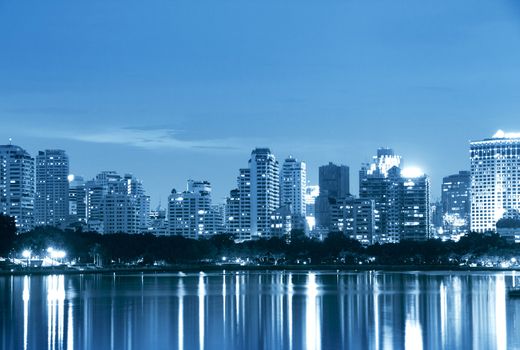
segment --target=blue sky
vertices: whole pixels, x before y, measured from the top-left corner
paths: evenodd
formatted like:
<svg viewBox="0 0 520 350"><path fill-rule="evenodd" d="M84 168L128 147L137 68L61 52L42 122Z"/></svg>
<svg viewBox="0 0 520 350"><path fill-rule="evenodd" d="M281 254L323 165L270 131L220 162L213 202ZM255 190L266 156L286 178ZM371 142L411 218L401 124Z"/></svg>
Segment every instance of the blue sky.
<svg viewBox="0 0 520 350"><path fill-rule="evenodd" d="M432 177L434 197L439 195L441 177L468 167L468 140L491 136L498 128L520 132L520 3L515 0L368 0L250 0L169 0L10 1L0 0L0 141L6 144L8 139L34 153L44 148L62 148L69 152L72 172L90 178L103 169L132 173L143 180L154 204L164 203L171 189L183 187L187 178L211 180L217 200L222 199L235 184L238 168L246 165L253 146L270 146L280 160L291 155L308 162L310 181L317 182L317 167L330 161L350 165L353 192L357 194L357 173L362 162L367 162L379 146L390 146L404 157L406 164L420 166Z"/></svg>

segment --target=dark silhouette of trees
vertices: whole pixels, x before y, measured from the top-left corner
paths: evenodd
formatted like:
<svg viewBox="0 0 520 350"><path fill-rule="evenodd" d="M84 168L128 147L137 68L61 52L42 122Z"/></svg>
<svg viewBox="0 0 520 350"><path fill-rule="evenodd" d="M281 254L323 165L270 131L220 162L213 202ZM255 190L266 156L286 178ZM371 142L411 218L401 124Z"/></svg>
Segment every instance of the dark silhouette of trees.
<svg viewBox="0 0 520 350"><path fill-rule="evenodd" d="M238 258L266 264L293 264L297 263L326 264L338 264L411 265L454 265L484 256L515 256L518 245L508 243L498 235L470 233L458 242L443 242L439 240L415 241L405 241L395 244L380 244L364 247L357 241L347 238L342 232L332 232L322 241L309 238L300 232L294 231L290 243L284 238L261 239L235 243L233 235L217 235L206 239L194 240L176 236L131 235L122 233L105 235L77 230L62 230L51 227L39 227L29 232L17 235L13 219L0 215L0 253L5 254L12 250L19 253L25 249L30 249L34 255L45 256L47 247L65 250L69 259L74 259L82 264L103 261L104 265L111 264L152 264L156 262L175 264L210 263L222 262L225 256L228 262Z"/></svg>
<svg viewBox="0 0 520 350"><path fill-rule="evenodd" d="M12 247L13 247L14 241L16 237L16 227L14 218L6 215L0 214L0 256L6 256L9 252Z"/></svg>

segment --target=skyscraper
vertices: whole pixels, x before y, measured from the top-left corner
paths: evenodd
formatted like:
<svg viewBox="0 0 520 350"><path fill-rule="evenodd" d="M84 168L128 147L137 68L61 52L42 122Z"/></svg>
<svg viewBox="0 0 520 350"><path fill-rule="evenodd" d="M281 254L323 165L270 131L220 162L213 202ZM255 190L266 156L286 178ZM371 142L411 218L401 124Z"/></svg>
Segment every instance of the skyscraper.
<svg viewBox="0 0 520 350"><path fill-rule="evenodd" d="M112 171L104 171L96 176L96 178L86 183L86 193L87 219L88 229L107 234L114 233L123 233L134 234L147 232L149 228L149 198L145 193L142 182L129 174L122 176Z"/></svg>
<svg viewBox="0 0 520 350"><path fill-rule="evenodd" d="M47 225L59 227L63 227L66 223L68 219L69 207L69 184L68 180L69 170L69 159L64 150L46 150L38 152L36 159L36 190L35 217L36 225Z"/></svg>
<svg viewBox="0 0 520 350"><path fill-rule="evenodd" d="M18 146L12 145L0 145L0 213L14 217L18 232L24 232L33 228L34 222L34 160L25 150Z"/></svg>
<svg viewBox="0 0 520 350"><path fill-rule="evenodd" d="M316 225L315 210L315 205L316 199L319 195L319 185L307 185L305 197L306 213L306 226L308 227L309 231L313 231Z"/></svg>
<svg viewBox="0 0 520 350"><path fill-rule="evenodd" d="M342 232L349 238L357 240L364 245L370 245L376 243L374 233L375 235L375 226L374 211L375 205L374 200L368 199L357 199L352 197L348 197L343 199L339 199L333 207L332 212L332 223L334 231Z"/></svg>
<svg viewBox="0 0 520 350"><path fill-rule="evenodd" d="M292 157L288 157L283 163L280 178L280 201L282 206L287 206L290 208L290 212L292 219L292 228L305 229L306 206L305 200L306 192L306 163L299 161Z"/></svg>
<svg viewBox="0 0 520 350"><path fill-rule="evenodd" d="M213 234L214 228L209 228L210 216L212 207L211 196L211 186L209 182L205 181L197 181L189 180L187 190L182 192L178 192L174 189L168 199L168 212L169 234L182 236L186 238L195 239Z"/></svg>
<svg viewBox="0 0 520 350"><path fill-rule="evenodd" d="M443 178L441 198L442 208L442 225L444 234L452 237L467 233L469 230L470 215L471 207L470 199L471 175L469 171L461 171L457 174L451 175Z"/></svg>
<svg viewBox="0 0 520 350"><path fill-rule="evenodd" d="M316 199L315 206L316 226L321 229L330 230L332 229L332 223L331 219L332 211L332 207L336 202L337 200L345 198L350 195L349 167L344 165L336 165L330 162L328 165L321 166L319 169L319 195Z"/></svg>
<svg viewBox="0 0 520 350"><path fill-rule="evenodd" d="M254 238L269 237L271 234L271 225L272 215L280 206L279 167L275 157L268 148L257 148L252 151L248 168L240 169L240 173L237 179L237 188L231 191L226 203L226 208L225 212L226 218L226 230L234 235L236 240L246 240Z"/></svg>
<svg viewBox="0 0 520 350"><path fill-rule="evenodd" d="M421 173L404 169L401 173L402 179L401 196L401 213L402 217L400 237L401 240L425 240L430 238L430 182L429 177Z"/></svg>
<svg viewBox="0 0 520 350"><path fill-rule="evenodd" d="M416 240L422 240L430 238L430 186L429 177L416 168L400 169L401 158L395 155L391 149L379 149L372 163L363 167L360 172L360 198L374 200L375 204L374 216L376 227L375 241L383 243L396 243L403 239Z"/></svg>
<svg viewBox="0 0 520 350"><path fill-rule="evenodd" d="M493 137L478 141L470 142L471 180L471 206L470 225L471 231L482 232L495 231L497 221L503 218L518 218L520 209L520 134L514 134L498 131Z"/></svg>
<svg viewBox="0 0 520 350"><path fill-rule="evenodd" d="M252 237L270 237L271 214L280 207L279 184L279 166L275 157L268 148L257 148L252 151L249 162L251 190L251 233Z"/></svg>
<svg viewBox="0 0 520 350"><path fill-rule="evenodd" d="M239 169L239 175L237 178L237 188L230 191L230 195L227 199L225 213L226 217L226 221L225 225L227 232L233 234L237 240L247 240L251 239L251 190L250 169L246 168Z"/></svg>
<svg viewBox="0 0 520 350"><path fill-rule="evenodd" d="M374 217L375 221L375 240L384 243L399 242L400 230L399 226L400 206L399 190L400 184L400 171L401 157L394 154L394 150L387 148L380 148L370 164L365 164L360 171L359 184L359 195L361 199L372 199L375 203Z"/></svg>
<svg viewBox="0 0 520 350"><path fill-rule="evenodd" d="M69 178L69 222L72 224L86 224L87 215L86 198L87 195L86 190L86 184L83 177L70 175Z"/></svg>

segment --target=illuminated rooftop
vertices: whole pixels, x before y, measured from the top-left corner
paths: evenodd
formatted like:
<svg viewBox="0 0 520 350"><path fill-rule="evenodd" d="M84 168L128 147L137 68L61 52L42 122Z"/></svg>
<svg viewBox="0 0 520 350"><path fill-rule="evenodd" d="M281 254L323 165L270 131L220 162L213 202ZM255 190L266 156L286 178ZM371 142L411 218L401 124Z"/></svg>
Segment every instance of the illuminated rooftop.
<svg viewBox="0 0 520 350"><path fill-rule="evenodd" d="M425 175L421 168L415 167L408 167L403 169L402 168L401 174L403 177L408 178L416 178L421 177Z"/></svg>
<svg viewBox="0 0 520 350"><path fill-rule="evenodd" d="M516 139L520 138L520 133L507 133L502 130L498 130L493 136L492 138L495 139Z"/></svg>

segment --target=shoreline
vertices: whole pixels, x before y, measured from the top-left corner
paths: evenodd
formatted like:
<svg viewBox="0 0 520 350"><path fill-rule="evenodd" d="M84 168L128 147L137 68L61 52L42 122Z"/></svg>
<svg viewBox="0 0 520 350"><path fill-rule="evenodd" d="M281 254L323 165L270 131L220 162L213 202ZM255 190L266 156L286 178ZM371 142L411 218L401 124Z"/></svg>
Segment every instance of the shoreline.
<svg viewBox="0 0 520 350"><path fill-rule="evenodd" d="M121 275L138 273L157 274L161 274L185 272L216 272L229 271L233 272L240 271L313 271L360 272L373 271L396 272L451 272L509 272L520 271L520 267L513 268L491 267L445 266L446 265L257 265L253 266L229 265L216 265L189 264L183 265L140 267L126 267L88 268L83 270L66 267L32 268L25 268L0 271L0 277L7 276L24 276L71 275L94 274L121 274Z"/></svg>

